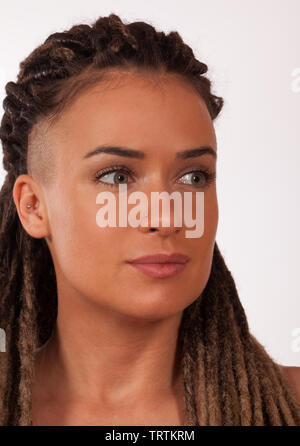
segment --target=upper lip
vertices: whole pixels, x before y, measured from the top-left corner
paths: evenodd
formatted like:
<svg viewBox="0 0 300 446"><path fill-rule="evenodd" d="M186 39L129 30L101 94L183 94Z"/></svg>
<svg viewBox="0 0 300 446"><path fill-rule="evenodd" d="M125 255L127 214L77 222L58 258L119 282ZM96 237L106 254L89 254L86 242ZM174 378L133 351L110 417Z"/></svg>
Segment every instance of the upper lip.
<svg viewBox="0 0 300 446"><path fill-rule="evenodd" d="M159 253L157 254L144 256L131 260L127 261L130 263L141 263L150 264L177 263L186 263L190 259L189 257L185 255L180 253L176 253L168 254Z"/></svg>

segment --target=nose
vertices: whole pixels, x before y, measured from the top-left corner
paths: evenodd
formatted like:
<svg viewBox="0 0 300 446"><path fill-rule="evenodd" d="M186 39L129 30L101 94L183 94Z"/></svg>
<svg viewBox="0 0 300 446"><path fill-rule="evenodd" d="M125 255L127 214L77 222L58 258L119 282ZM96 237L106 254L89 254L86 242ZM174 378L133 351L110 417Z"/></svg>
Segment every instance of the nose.
<svg viewBox="0 0 300 446"><path fill-rule="evenodd" d="M159 208L159 212L151 212L151 201L152 200L148 199L148 203L150 203L148 207L148 214L141 216L141 223L138 227L138 230L143 233L156 233L163 237L167 237L173 234L179 234L182 230L182 226L174 226L177 220L174 216L174 204L170 199L170 205L165 207L161 205Z"/></svg>
<svg viewBox="0 0 300 446"><path fill-rule="evenodd" d="M175 227L169 226L171 227L164 227L160 225L155 225L148 224L148 227L139 226L138 229L143 233L155 233L155 232L164 237L170 236L171 234L175 234L179 233L181 228Z"/></svg>
<svg viewBox="0 0 300 446"><path fill-rule="evenodd" d="M172 234L176 234L180 232L181 228L172 226L166 227L162 226L161 224L157 225L151 225L151 221L150 224L148 222L148 227L144 227L140 225L138 228L142 233L155 233L155 232L164 237L170 236Z"/></svg>

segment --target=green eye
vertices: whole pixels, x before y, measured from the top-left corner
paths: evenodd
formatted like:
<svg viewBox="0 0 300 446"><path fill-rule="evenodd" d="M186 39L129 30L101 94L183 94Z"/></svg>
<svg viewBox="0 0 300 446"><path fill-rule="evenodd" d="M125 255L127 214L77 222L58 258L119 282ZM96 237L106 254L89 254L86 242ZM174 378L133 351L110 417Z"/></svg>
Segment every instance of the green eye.
<svg viewBox="0 0 300 446"><path fill-rule="evenodd" d="M201 175L199 175L199 173L190 172L192 173L188 173L186 174L181 178L186 178L183 181L183 183L187 184L193 184L197 185L201 183ZM191 183L190 182L191 180Z"/></svg>
<svg viewBox="0 0 300 446"><path fill-rule="evenodd" d="M97 183L102 183L108 186L112 187L116 187L120 184L129 184L130 182L128 180L131 175L131 172L124 167L111 166L113 167L103 169L95 174L94 179Z"/></svg>
<svg viewBox="0 0 300 446"><path fill-rule="evenodd" d="M120 173L110 172L112 173L105 174L101 179L102 182L107 182L103 180L106 177L110 178L108 177L112 176L112 182L108 181L109 184L127 184L126 179L128 180L128 174L126 173ZM117 171L120 172L122 171Z"/></svg>
<svg viewBox="0 0 300 446"><path fill-rule="evenodd" d="M197 170L199 171L192 171L187 173L182 176L183 180L182 182L185 184L194 186L199 187L204 187L215 180L216 176L214 172L212 173L207 170L201 170L203 171Z"/></svg>
<svg viewBox="0 0 300 446"><path fill-rule="evenodd" d="M111 187L118 187L119 184L129 184L133 181L130 180L135 173L124 166L112 166L101 170L97 172L94 176L94 181L100 184L104 184ZM206 168L202 170L196 170L189 172L185 173L181 178L182 180L178 182L200 188L206 187L215 180L216 176L216 172L212 172Z"/></svg>

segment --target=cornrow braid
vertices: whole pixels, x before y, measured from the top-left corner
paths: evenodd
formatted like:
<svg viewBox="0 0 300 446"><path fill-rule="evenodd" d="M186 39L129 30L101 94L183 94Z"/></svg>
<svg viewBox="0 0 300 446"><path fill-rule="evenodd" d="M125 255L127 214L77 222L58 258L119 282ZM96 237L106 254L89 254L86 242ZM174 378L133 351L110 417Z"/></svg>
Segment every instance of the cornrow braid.
<svg viewBox="0 0 300 446"><path fill-rule="evenodd" d="M151 25L140 21L126 24L115 14L99 18L91 25L81 24L72 26L69 30L52 34L21 62L16 82L8 82L5 88L6 96L3 102L4 114L1 121L0 133L3 149L3 166L7 173L0 192L0 326L5 329L7 351L0 354L0 425L32 425L32 387L35 349L49 340L55 326L57 314L57 286L53 262L45 239L35 239L26 232L20 222L12 194L15 181L20 174L28 173L28 141L32 131L38 123L47 120L50 126L81 92L97 83L113 70L119 69L172 73L189 82L204 100L212 120L218 116L223 106L223 98L212 94L210 80L205 75L208 69L206 64L196 59L192 50L175 30L167 34L158 31ZM198 298L184 310L178 335L184 390L186 425L300 425L300 406L292 394L278 365L249 331L246 315L239 299L235 283L215 242L210 276L204 290Z"/></svg>

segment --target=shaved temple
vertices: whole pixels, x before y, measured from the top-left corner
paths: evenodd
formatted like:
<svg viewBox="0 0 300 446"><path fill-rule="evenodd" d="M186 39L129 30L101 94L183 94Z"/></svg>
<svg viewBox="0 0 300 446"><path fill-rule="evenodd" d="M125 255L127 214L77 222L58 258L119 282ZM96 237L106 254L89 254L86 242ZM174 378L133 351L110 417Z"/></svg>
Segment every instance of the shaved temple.
<svg viewBox="0 0 300 446"><path fill-rule="evenodd" d="M53 130L49 129L50 125L44 118L43 120L34 125L29 135L28 139L27 168L28 174L39 181L46 186L53 182L55 178L55 154Z"/></svg>

